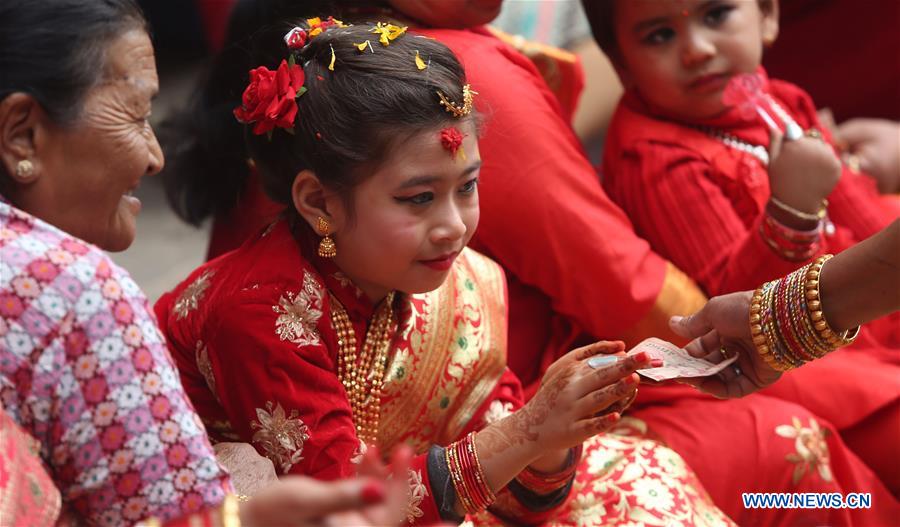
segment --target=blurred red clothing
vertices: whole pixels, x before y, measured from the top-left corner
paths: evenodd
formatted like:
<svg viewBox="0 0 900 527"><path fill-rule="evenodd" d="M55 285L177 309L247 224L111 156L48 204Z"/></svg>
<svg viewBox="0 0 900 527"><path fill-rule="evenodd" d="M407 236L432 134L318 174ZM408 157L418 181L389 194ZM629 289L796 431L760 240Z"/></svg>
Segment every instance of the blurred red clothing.
<svg viewBox="0 0 900 527"><path fill-rule="evenodd" d="M771 49L766 52L764 63L772 77L784 79L801 86L810 93L819 106L831 108L838 122L854 117L877 117L900 120L900 2L895 0L789 0L780 2L780 36Z"/></svg>

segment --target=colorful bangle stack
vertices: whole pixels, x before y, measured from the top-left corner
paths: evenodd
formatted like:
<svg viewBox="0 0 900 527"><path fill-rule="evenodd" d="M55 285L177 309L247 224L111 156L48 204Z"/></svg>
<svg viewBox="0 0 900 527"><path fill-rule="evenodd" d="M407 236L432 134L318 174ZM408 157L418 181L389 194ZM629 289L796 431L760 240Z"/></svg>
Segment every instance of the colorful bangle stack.
<svg viewBox="0 0 900 527"><path fill-rule="evenodd" d="M458 497L466 512L472 514L485 510L496 500L496 496L487 483L483 470L478 457L474 441L475 432L469 434L464 438L448 446L445 451L447 465Z"/></svg>
<svg viewBox="0 0 900 527"><path fill-rule="evenodd" d="M790 261L802 261L807 260L816 254L821 249L821 236L823 229L823 220L820 220L818 225L814 229L807 231L796 230L786 226L774 219L771 215L767 214L760 224L760 235L769 247L783 258Z"/></svg>
<svg viewBox="0 0 900 527"><path fill-rule="evenodd" d="M840 347L852 343L860 328L838 334L829 327L822 310L819 289L819 277L824 264L832 255L824 255L784 278L767 283L755 291L751 301L749 322L753 341L757 351L767 364L777 371L786 371L800 366L807 362L820 358Z"/></svg>
<svg viewBox="0 0 900 527"><path fill-rule="evenodd" d="M543 473L527 468L517 475L516 479L521 485L537 494L543 495L547 495L557 491L568 484L575 474L582 454L582 445L579 445L570 451L569 460L565 468L560 471L551 474Z"/></svg>

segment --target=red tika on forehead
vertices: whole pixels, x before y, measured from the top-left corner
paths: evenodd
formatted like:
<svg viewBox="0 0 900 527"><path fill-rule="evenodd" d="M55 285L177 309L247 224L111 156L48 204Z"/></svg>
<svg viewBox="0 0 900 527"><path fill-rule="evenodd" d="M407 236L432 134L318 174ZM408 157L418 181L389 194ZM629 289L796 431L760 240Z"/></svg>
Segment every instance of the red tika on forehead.
<svg viewBox="0 0 900 527"><path fill-rule="evenodd" d="M465 136L456 127L452 127L447 127L441 130L440 134L440 138L443 148L449 151L454 158L462 147L462 142Z"/></svg>

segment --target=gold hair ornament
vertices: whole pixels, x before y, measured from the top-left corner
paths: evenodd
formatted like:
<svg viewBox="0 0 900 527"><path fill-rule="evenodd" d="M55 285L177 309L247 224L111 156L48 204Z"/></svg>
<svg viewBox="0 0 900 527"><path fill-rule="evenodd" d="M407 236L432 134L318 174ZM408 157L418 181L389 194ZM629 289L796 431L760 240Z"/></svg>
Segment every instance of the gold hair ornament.
<svg viewBox="0 0 900 527"><path fill-rule="evenodd" d="M440 99L440 103L447 112L451 113L454 117L459 118L464 117L470 114L473 106L474 95L479 93L473 90L472 90L469 84L465 84L462 89L463 97L463 104L459 105L447 98L442 92L438 90L437 93Z"/></svg>

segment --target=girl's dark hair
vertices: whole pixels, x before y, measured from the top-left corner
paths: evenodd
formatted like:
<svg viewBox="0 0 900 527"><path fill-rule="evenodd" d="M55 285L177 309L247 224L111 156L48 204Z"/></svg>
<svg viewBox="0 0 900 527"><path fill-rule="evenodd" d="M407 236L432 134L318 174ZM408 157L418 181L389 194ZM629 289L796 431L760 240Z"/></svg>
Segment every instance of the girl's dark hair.
<svg viewBox="0 0 900 527"><path fill-rule="evenodd" d="M277 128L270 139L265 135L255 135L246 127L248 151L258 167L265 191L274 201L291 204L291 187L296 174L303 169L311 169L325 185L344 194L360 182L364 171L376 168L391 154L392 148L418 132L439 128L456 119L440 105L438 92L462 105L465 74L457 59L447 47L436 40L407 33L383 47L369 24L327 30L303 48L296 60L304 69L308 91L298 99L298 114L293 135ZM271 31L264 41L276 44L262 49L261 62L274 69L287 54L282 36L292 25L287 25ZM417 52L428 68L417 69L415 58ZM372 46L360 51L356 45L368 41ZM333 58L335 63L334 71L328 71Z"/></svg>
<svg viewBox="0 0 900 527"><path fill-rule="evenodd" d="M5 0L0 3L0 100L15 92L24 92L35 98L52 120L60 124L72 124L80 115L86 94L101 78L105 70L106 48L112 40L129 30L137 28L148 30L142 10L134 0L59 0L17 1Z"/></svg>
<svg viewBox="0 0 900 527"><path fill-rule="evenodd" d="M188 106L161 125L160 135L167 161L162 177L169 203L180 218L196 226L211 215L225 215L236 205L247 184L249 174L247 149L242 125L236 121L232 112L241 102L241 95L247 84L249 70L260 65L255 52L259 48L257 30L275 25L283 30L285 20L310 18L325 13L333 13L336 18L342 18L342 9L382 7L382 2L374 0L237 0L230 16L223 49L213 58ZM280 58L287 57L287 51L282 45ZM269 44L279 45L272 35L273 41Z"/></svg>
<svg viewBox="0 0 900 527"><path fill-rule="evenodd" d="M300 23L295 16L279 18L279 23L270 23L250 37L236 38L235 16L229 31L231 44L216 59L191 110L162 133L168 146L165 184L170 203L182 219L197 225L211 214L226 214L237 202L248 180L247 160L254 159L265 191L273 200L287 205L291 204L290 189L296 173L311 168L325 184L345 193L358 183L362 166L376 166L389 155L391 146L420 130L435 127L455 119L439 105L438 89L453 101L461 102L464 73L453 53L437 41L407 33L391 42L390 46L381 46L369 23L330 29L310 41L295 58L304 69L308 91L297 100L299 109L294 135L276 127L270 140L266 135L256 136L235 120L232 110L241 103L241 95L248 82L248 70L261 65L274 70L289 54L282 36L296 25L306 27L305 18L315 13L304 12ZM416 50L430 66L420 72L414 62ZM371 40L373 51L360 52L353 44ZM328 71L332 46L335 51L335 71ZM258 22L275 13L252 13ZM280 8L281 15L291 8ZM245 0L250 7L257 2Z"/></svg>

